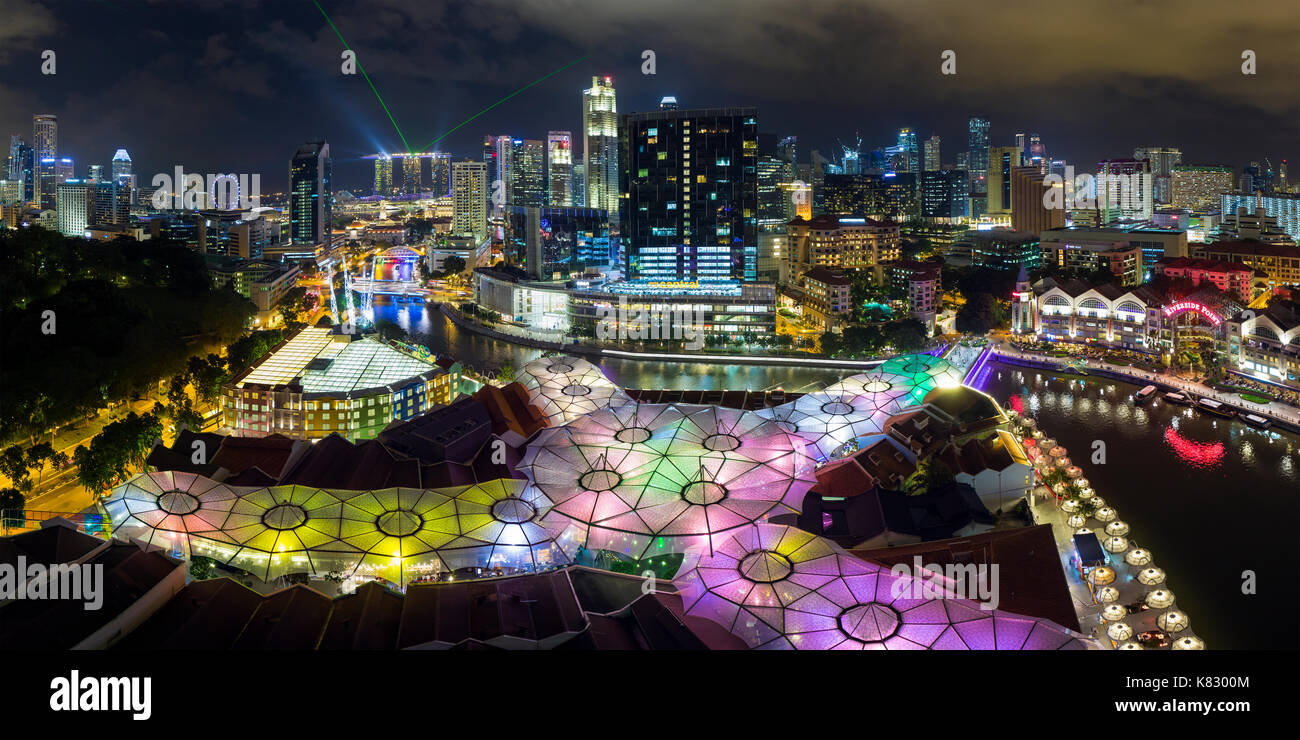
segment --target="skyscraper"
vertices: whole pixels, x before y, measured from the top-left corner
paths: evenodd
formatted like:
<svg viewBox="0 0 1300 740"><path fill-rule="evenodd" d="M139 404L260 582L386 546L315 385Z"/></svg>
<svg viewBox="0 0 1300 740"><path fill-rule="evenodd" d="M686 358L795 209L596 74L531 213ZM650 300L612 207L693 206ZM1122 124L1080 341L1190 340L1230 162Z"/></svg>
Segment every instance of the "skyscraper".
<svg viewBox="0 0 1300 740"><path fill-rule="evenodd" d="M34 184L34 193L33 198L42 210L52 210L56 209L57 187L57 160L52 157L36 158L33 150L34 166L33 180Z"/></svg>
<svg viewBox="0 0 1300 740"><path fill-rule="evenodd" d="M443 152L434 152L430 158L431 182L432 194L436 197L448 197L452 195L451 174L451 154Z"/></svg>
<svg viewBox="0 0 1300 740"><path fill-rule="evenodd" d="M513 137L508 135L485 136L484 147L484 162L487 166L486 176L489 182L501 181L505 186L507 197L511 195L511 185L514 168L514 154Z"/></svg>
<svg viewBox="0 0 1300 740"><path fill-rule="evenodd" d="M970 117L968 124L968 138L971 193L982 195L987 193L987 172L989 165L989 139L990 123L987 119L979 117Z"/></svg>
<svg viewBox="0 0 1300 740"><path fill-rule="evenodd" d="M966 217L968 205L967 195L968 185L966 172L961 170L950 170L934 169L921 174L921 217L928 219L960 219Z"/></svg>
<svg viewBox="0 0 1300 740"><path fill-rule="evenodd" d="M1187 166L1179 165L1172 168L1171 179L1171 197L1170 204L1175 208L1197 211L1206 211L1219 208L1220 203L1220 194L1233 191L1234 170L1230 166Z"/></svg>
<svg viewBox="0 0 1300 740"><path fill-rule="evenodd" d="M581 163L575 163L572 168L572 184L571 205L578 207L587 207L586 188L585 164Z"/></svg>
<svg viewBox="0 0 1300 740"><path fill-rule="evenodd" d="M51 114L38 114L33 117L33 150L37 159L56 158L58 149L57 143L58 135L58 128L57 115Z"/></svg>
<svg viewBox="0 0 1300 740"><path fill-rule="evenodd" d="M583 160L585 165L587 207L608 210L612 222L616 222L619 216L619 121L617 111L616 96L611 77L592 77L592 87L583 91L583 131L584 141ZM677 111L662 111L667 115Z"/></svg>
<svg viewBox="0 0 1300 740"><path fill-rule="evenodd" d="M20 182L22 187L21 202L29 202L34 200L36 167L33 158L33 148L18 136L14 134L11 138L10 152L8 163L8 180Z"/></svg>
<svg viewBox="0 0 1300 740"><path fill-rule="evenodd" d="M482 241L487 236L487 188L488 166L482 162L465 161L453 163L451 168L452 176L453 216L452 230L454 235L472 237L477 241Z"/></svg>
<svg viewBox="0 0 1300 740"><path fill-rule="evenodd" d="M912 173L920 173L920 161L916 131L908 126L899 130L898 143L902 155L902 167L896 171Z"/></svg>
<svg viewBox="0 0 1300 740"><path fill-rule="evenodd" d="M928 172L941 170L940 136L933 135L925 141L924 150L924 171Z"/></svg>
<svg viewBox="0 0 1300 740"><path fill-rule="evenodd" d="M572 201L572 137L570 131L549 131L547 137L547 204L554 206L569 206Z"/></svg>
<svg viewBox="0 0 1300 740"><path fill-rule="evenodd" d="M374 186L373 195L386 197L392 195L393 183L393 168L392 157L385 153L381 153L375 159Z"/></svg>
<svg viewBox="0 0 1300 740"><path fill-rule="evenodd" d="M1096 178L1096 206L1098 213L1098 225L1105 225L1120 219L1150 221L1154 213L1152 196L1151 163L1148 159L1115 159L1099 161Z"/></svg>
<svg viewBox="0 0 1300 740"><path fill-rule="evenodd" d="M123 148L119 148L114 154L111 163L111 178L120 188L125 190L128 204L135 204L136 177L133 172L133 165L129 153Z"/></svg>
<svg viewBox="0 0 1300 740"><path fill-rule="evenodd" d="M510 204L528 207L539 207L544 205L546 148L543 140L515 139L512 143L514 159L514 170L512 174Z"/></svg>
<svg viewBox="0 0 1300 740"><path fill-rule="evenodd" d="M781 184L791 182L785 178L786 164L777 154L761 154L757 160L758 224L760 232L783 232L786 221L785 203L786 191L781 188Z"/></svg>
<svg viewBox="0 0 1300 740"><path fill-rule="evenodd" d="M404 194L418 194L423 192L423 185L421 159L413 154L408 152L402 159L403 184L402 189Z"/></svg>
<svg viewBox="0 0 1300 740"><path fill-rule="evenodd" d="M757 140L756 108L674 109L624 115L620 118L619 138L620 187L622 193L621 234L626 251L627 275L654 281L679 281L756 280L758 239Z"/></svg>
<svg viewBox="0 0 1300 740"><path fill-rule="evenodd" d="M313 245L323 243L328 249L332 218L332 164L328 142L321 140L306 143L298 148L290 162L290 239L293 244Z"/></svg>
<svg viewBox="0 0 1300 740"><path fill-rule="evenodd" d="M1172 174L1174 166L1181 165L1181 152L1178 148L1164 147L1145 147L1134 149L1134 160L1148 159L1151 163L1151 174L1154 186L1154 196L1157 203L1166 204L1172 202Z"/></svg>
<svg viewBox="0 0 1300 740"><path fill-rule="evenodd" d="M59 232L65 236L82 237L90 223L94 205L93 186L81 180L71 179L57 185L57 208L56 221Z"/></svg>
<svg viewBox="0 0 1300 740"><path fill-rule="evenodd" d="M1000 146L989 148L988 153L989 164L986 179L986 213L1007 215L1011 213L1012 204L1011 195L1011 171L1020 165L1022 151L1019 146Z"/></svg>

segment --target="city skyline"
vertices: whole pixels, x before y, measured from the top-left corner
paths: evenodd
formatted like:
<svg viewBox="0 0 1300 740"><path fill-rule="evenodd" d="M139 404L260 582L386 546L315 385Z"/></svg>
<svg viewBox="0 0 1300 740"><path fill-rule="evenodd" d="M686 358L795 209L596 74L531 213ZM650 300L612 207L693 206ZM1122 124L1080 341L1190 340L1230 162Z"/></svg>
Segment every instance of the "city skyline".
<svg viewBox="0 0 1300 740"><path fill-rule="evenodd" d="M769 28L763 3L738 4L728 17L738 25L713 44L689 28L693 12L687 5L651 18L633 8L575 7L569 14L549 14L531 4L515 5L498 22L467 5L412 10L379 3L374 14L324 6L385 103L381 104L363 77L341 73L342 44L323 16L310 6L259 10L238 2L223 4L220 28L178 22L177 31L129 49L132 65L89 64L93 42L76 34L145 23L134 8L71 29L55 11L22 8L26 22L7 29L0 65L7 83L0 90L6 133L30 136L32 114L53 113L60 117L59 154L75 157L79 173L87 164L107 164L118 147L132 152L140 185L148 184L145 173L169 172L177 163L192 171L261 172L268 193L288 186L285 156L302 141L325 138L334 152L338 189L362 190L374 177L366 154L418 150L432 137L451 131L432 148L475 160L484 135L497 132L543 141L550 130L582 131L581 92L594 76L611 76L619 95L619 113L654 111L663 95L675 95L683 108L755 106L763 134L799 136L802 162L815 148L834 161L837 139L862 131L864 151L893 143L901 127L953 143L943 148L948 165L964 150L970 116L990 119L990 145L1011 145L1017 134L1040 133L1049 156L1084 165L1129 155L1138 147L1178 147L1186 164L1243 166L1267 158L1275 165L1293 156L1300 103L1286 83L1296 64L1283 43L1285 21L1249 31L1258 61L1257 75L1242 75L1240 51L1195 25L1144 42L1158 46L1127 74L1108 66L1105 43L1090 39L1083 69L1075 58L1029 64L1041 42L1007 30L1026 63L991 63L1005 51L971 33L908 44L906 49L847 43L850 30L868 39L888 28L908 28L918 39L942 34L914 11L874 7L813 5L808 19L785 19ZM740 40L781 28L835 58L857 54L859 59L817 64L779 54L743 55ZM1063 44L1085 32L1066 9L1059 15ZM579 33L604 19L611 25L595 49ZM41 51L55 45L57 75L40 75ZM218 92L183 107L166 102L191 96L194 86ZM957 75L940 74L941 51L955 50ZM1209 54L1188 55L1191 48L1221 50L1217 69L1207 70ZM456 43L429 46L422 31L435 31ZM654 51L655 75L642 74L646 50ZM1135 23L1159 11L1157 7L1129 11ZM212 12L188 7L180 13L197 21ZM830 18L838 27L816 34L816 21ZM125 95L137 105L109 105L108 97ZM1195 13L1165 11L1171 24ZM93 16L105 10L91 3L80 9ZM1049 106L1035 94L1052 88ZM554 69L554 76L518 91Z"/></svg>

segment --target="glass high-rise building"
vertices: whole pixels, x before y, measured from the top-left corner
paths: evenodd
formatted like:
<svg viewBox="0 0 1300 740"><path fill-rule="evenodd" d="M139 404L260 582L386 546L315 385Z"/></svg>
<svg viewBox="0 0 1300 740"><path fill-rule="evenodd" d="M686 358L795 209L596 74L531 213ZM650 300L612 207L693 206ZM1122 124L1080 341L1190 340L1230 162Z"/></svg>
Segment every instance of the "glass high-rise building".
<svg viewBox="0 0 1300 740"><path fill-rule="evenodd" d="M970 117L968 124L968 135L970 183L972 195L983 195L987 193L987 171L989 167L989 139L990 123L988 119L979 117Z"/></svg>
<svg viewBox="0 0 1300 740"><path fill-rule="evenodd" d="M522 139L514 139L512 145L515 168L512 176L509 199L511 204L529 207L539 207L544 205L545 193L545 173L546 153L545 144L542 140Z"/></svg>
<svg viewBox="0 0 1300 740"><path fill-rule="evenodd" d="M391 156L384 152L376 156L374 166L374 180L373 195L385 197L392 195L393 189L393 161Z"/></svg>
<svg viewBox="0 0 1300 740"><path fill-rule="evenodd" d="M572 186L571 205L578 207L586 207L586 168L584 163L574 163L572 170Z"/></svg>
<svg viewBox="0 0 1300 740"><path fill-rule="evenodd" d="M572 136L570 131L549 131L547 135L547 203L552 206L567 207L572 203L573 196L572 181L573 160L572 155Z"/></svg>
<svg viewBox="0 0 1300 740"><path fill-rule="evenodd" d="M621 236L625 251L628 276L657 281L682 281L757 280L758 223L757 112L753 107L662 110L621 116L619 132L620 191L626 195L621 202Z"/></svg>
<svg viewBox="0 0 1300 740"><path fill-rule="evenodd" d="M615 90L610 76L592 78L592 87L583 91L583 131L584 141L583 160L585 165L587 207L607 210L612 220L619 218L619 125ZM663 111L669 114L676 111Z"/></svg>
<svg viewBox="0 0 1300 740"><path fill-rule="evenodd" d="M921 174L921 195L920 214L923 219L960 219L968 216L967 188L968 190L967 173L961 170L929 170Z"/></svg>
<svg viewBox="0 0 1300 740"><path fill-rule="evenodd" d="M332 218L332 164L328 142L324 140L305 143L297 149L290 164L289 236L293 244L312 245L329 242Z"/></svg>
<svg viewBox="0 0 1300 740"><path fill-rule="evenodd" d="M402 159L403 186L402 191L406 194L420 194L423 190L422 167L420 157L412 153L407 153Z"/></svg>
<svg viewBox="0 0 1300 740"><path fill-rule="evenodd" d="M453 163L451 168L452 176L453 217L452 230L454 235L471 237L481 242L487 235L488 164L481 162L466 161Z"/></svg>
<svg viewBox="0 0 1300 740"><path fill-rule="evenodd" d="M117 184L118 188L125 191L128 205L134 204L135 200L136 179L131 158L128 152L123 148L119 148L114 154L111 161L111 178Z"/></svg>
<svg viewBox="0 0 1300 740"><path fill-rule="evenodd" d="M917 138L915 130L909 127L905 127L900 130L898 138L898 146L902 155L900 172L919 173L921 164L919 154Z"/></svg>
<svg viewBox="0 0 1300 740"><path fill-rule="evenodd" d="M58 126L57 115L51 114L38 114L33 117L33 149L37 160L48 158L57 158L58 144Z"/></svg>
<svg viewBox="0 0 1300 740"><path fill-rule="evenodd" d="M497 180L503 183L507 199L511 194L511 184L514 170L514 138L509 135L496 135L484 137L484 163L488 166L486 175L490 185Z"/></svg>
<svg viewBox="0 0 1300 740"><path fill-rule="evenodd" d="M434 197L450 197L452 193L451 172L451 154L443 152L435 152L427 156L430 160L431 192Z"/></svg>
<svg viewBox="0 0 1300 740"><path fill-rule="evenodd" d="M940 137L936 135L932 135L924 144L924 158L923 171L928 172L937 171L942 168L940 146Z"/></svg>
<svg viewBox="0 0 1300 740"><path fill-rule="evenodd" d="M779 155L763 154L757 158L758 223L760 232L772 232L783 231L786 220L785 200L787 191L781 188L781 184L791 182L786 176L787 164Z"/></svg>
<svg viewBox="0 0 1300 740"><path fill-rule="evenodd" d="M1134 160L1148 159L1151 163L1151 171L1154 187L1154 195L1156 203L1167 204L1172 202L1172 178L1173 168L1183 162L1180 149L1169 147L1144 147L1135 149L1134 154Z"/></svg>

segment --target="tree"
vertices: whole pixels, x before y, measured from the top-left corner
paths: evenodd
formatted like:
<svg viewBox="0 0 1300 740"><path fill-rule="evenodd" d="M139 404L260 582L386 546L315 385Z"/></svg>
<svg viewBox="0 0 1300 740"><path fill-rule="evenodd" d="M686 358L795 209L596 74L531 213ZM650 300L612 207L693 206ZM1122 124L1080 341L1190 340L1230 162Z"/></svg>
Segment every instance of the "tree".
<svg viewBox="0 0 1300 740"><path fill-rule="evenodd" d="M822 354L833 357L837 355L843 348L843 343L840 336L830 331L826 331L821 334L820 339L820 346Z"/></svg>
<svg viewBox="0 0 1300 740"><path fill-rule="evenodd" d="M498 371L497 376L498 381L509 383L514 381L516 376L516 371L514 365L510 362L505 362Z"/></svg>
<svg viewBox="0 0 1300 740"><path fill-rule="evenodd" d="M904 482L904 492L908 495L918 495L940 491L946 488L954 479L953 470L943 462L932 457L921 460L914 471Z"/></svg>
<svg viewBox="0 0 1300 740"><path fill-rule="evenodd" d="M15 487L22 488L24 482L28 480L30 463L21 446L13 445L0 452L0 469L13 483Z"/></svg>
<svg viewBox="0 0 1300 740"><path fill-rule="evenodd" d="M912 353L920 350L925 346L926 336L926 327L919 319L909 318L886 325L883 331L885 340L897 350L904 353Z"/></svg>
<svg viewBox="0 0 1300 740"><path fill-rule="evenodd" d="M14 488L0 489L0 513L3 513L3 527L22 527L26 523L24 514L26 502L25 496L18 490Z"/></svg>
<svg viewBox="0 0 1300 740"><path fill-rule="evenodd" d="M29 467L35 469L38 473L38 477L37 486L43 479L43 470L45 462L51 459L54 453L52 442L46 441L29 447L26 453L27 463Z"/></svg>
<svg viewBox="0 0 1300 740"><path fill-rule="evenodd" d="M444 258L442 263L443 269L443 274L449 277L455 275L462 273L466 268L466 261L460 256L453 255Z"/></svg>
<svg viewBox="0 0 1300 740"><path fill-rule="evenodd" d="M372 326L372 330L378 333L381 338L386 341L395 339L402 340L407 339L407 332L396 322L390 319L382 318L375 320Z"/></svg>
<svg viewBox="0 0 1300 740"><path fill-rule="evenodd" d="M982 335L1004 323L1005 315L1000 304L993 295L986 293L977 293L967 298L967 302L959 309L956 319L956 328L961 332Z"/></svg>

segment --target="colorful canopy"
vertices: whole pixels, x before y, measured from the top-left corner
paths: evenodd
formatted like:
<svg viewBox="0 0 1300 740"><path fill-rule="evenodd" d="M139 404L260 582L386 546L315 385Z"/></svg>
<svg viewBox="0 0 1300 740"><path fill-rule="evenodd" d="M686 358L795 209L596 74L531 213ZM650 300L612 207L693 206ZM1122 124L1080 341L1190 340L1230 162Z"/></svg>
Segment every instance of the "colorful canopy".
<svg viewBox="0 0 1300 740"><path fill-rule="evenodd" d="M666 404L633 404L597 411L558 428L543 430L526 451L518 469L556 505L545 521L557 531L567 531L566 542L641 557L648 552L679 552L695 546L708 548L711 536L781 513L798 513L807 490L814 484L814 463L800 438L752 412L719 407Z"/></svg>
<svg viewBox="0 0 1300 740"><path fill-rule="evenodd" d="M899 575L848 554L831 541L789 526L761 524L736 530L717 544L713 553L687 562L676 581L687 614L712 618L758 649L1084 649L1083 643L1068 631L1048 621L982 608L978 602L956 598L930 598L922 595L926 589L909 575Z"/></svg>
<svg viewBox="0 0 1300 740"><path fill-rule="evenodd" d="M886 410L892 403L889 398L838 392L814 392L805 395L789 403L755 413L779 423L782 428L799 436L811 444L810 452L820 460L830 459L833 453L855 439L880 433L883 424L890 415Z"/></svg>
<svg viewBox="0 0 1300 740"><path fill-rule="evenodd" d="M255 488L229 486L184 471L141 474L115 489L103 503L115 533L180 552L208 557L266 580L292 573L370 574L400 584L415 576L432 576L465 568L501 568L507 572L527 572L568 563L564 552L539 522L551 507L549 499L520 480L500 479L469 486L440 489L391 488L371 491L335 491L292 485Z"/></svg>
<svg viewBox="0 0 1300 740"><path fill-rule="evenodd" d="M606 378L599 367L582 358L570 356L541 357L527 364L517 378L529 393L530 402L537 406L548 418L552 425L564 424L583 415L603 408L631 403L632 399L619 387Z"/></svg>

